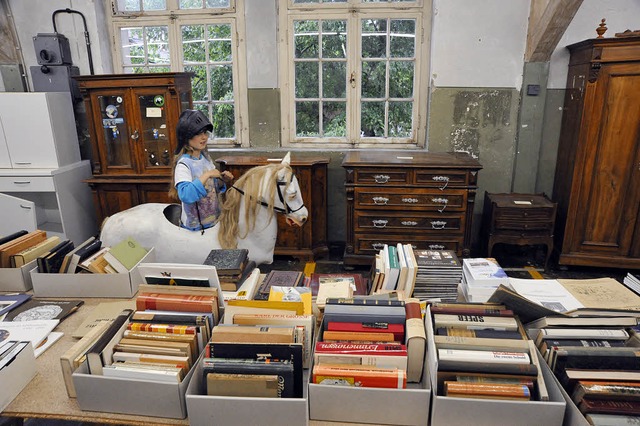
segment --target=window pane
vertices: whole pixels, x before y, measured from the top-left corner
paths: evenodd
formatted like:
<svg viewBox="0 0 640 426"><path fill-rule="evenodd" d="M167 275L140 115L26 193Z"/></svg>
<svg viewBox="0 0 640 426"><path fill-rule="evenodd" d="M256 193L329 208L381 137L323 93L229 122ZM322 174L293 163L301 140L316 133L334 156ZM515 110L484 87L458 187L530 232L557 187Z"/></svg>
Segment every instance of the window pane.
<svg viewBox="0 0 640 426"><path fill-rule="evenodd" d="M295 21L294 26L295 58L317 58L319 53L318 28L318 21Z"/></svg>
<svg viewBox="0 0 640 426"><path fill-rule="evenodd" d="M411 98L413 94L414 63L410 61L391 61L390 64L389 91L389 97L394 98Z"/></svg>
<svg viewBox="0 0 640 426"><path fill-rule="evenodd" d="M168 27L164 26L158 26L156 27L146 27L145 30L147 43L148 59L148 63L166 64L170 63L168 39Z"/></svg>
<svg viewBox="0 0 640 426"><path fill-rule="evenodd" d="M118 0L117 5L118 11L124 12L133 11L140 11L141 6L140 5L140 1L138 0Z"/></svg>
<svg viewBox="0 0 640 426"><path fill-rule="evenodd" d="M214 65L216 66L209 66L211 90L211 100L233 99L233 86L232 67L228 65Z"/></svg>
<svg viewBox="0 0 640 426"><path fill-rule="evenodd" d="M412 102L389 102L389 137L410 137L412 133Z"/></svg>
<svg viewBox="0 0 640 426"><path fill-rule="evenodd" d="M381 19L362 19L362 57L369 58L379 58L386 57L387 29L387 20Z"/></svg>
<svg viewBox="0 0 640 426"><path fill-rule="evenodd" d="M391 57L396 57L413 58L415 53L415 20L391 20L391 32L390 49Z"/></svg>
<svg viewBox="0 0 640 426"><path fill-rule="evenodd" d="M361 85L362 89L362 98L385 98L386 62L380 61L366 61L362 63L362 81Z"/></svg>
<svg viewBox="0 0 640 426"><path fill-rule="evenodd" d="M384 121L385 117L384 112L384 102L362 102L361 109L361 135L365 137L384 137Z"/></svg>
<svg viewBox="0 0 640 426"><path fill-rule="evenodd" d="M190 72L195 74L191 79L192 93L192 97L194 102L203 101L208 101L207 88L207 83L206 66L202 65L203 66L185 66L184 69L186 72Z"/></svg>
<svg viewBox="0 0 640 426"><path fill-rule="evenodd" d="M169 72L171 71L170 67L163 66L157 67L159 66L151 66L149 67L148 68L148 72L156 73L160 73Z"/></svg>
<svg viewBox="0 0 640 426"><path fill-rule="evenodd" d="M301 4L320 3L345 3L348 1L346 0L294 0L294 4Z"/></svg>
<svg viewBox="0 0 640 426"><path fill-rule="evenodd" d="M346 58L346 44L347 36L346 21L332 21L324 21L322 25L323 29L322 33L322 54L323 58Z"/></svg>
<svg viewBox="0 0 640 426"><path fill-rule="evenodd" d="M328 98L346 98L346 62L325 62L323 65L323 97Z"/></svg>
<svg viewBox="0 0 640 426"><path fill-rule="evenodd" d="M318 62L295 62L295 94L296 98L317 98L319 94L318 84L319 80L318 69Z"/></svg>
<svg viewBox="0 0 640 426"><path fill-rule="evenodd" d="M214 138L231 138L235 137L235 117L233 104L225 103L219 103L213 105L213 119L212 123L214 127Z"/></svg>
<svg viewBox="0 0 640 426"><path fill-rule="evenodd" d="M182 36L183 58L184 64L203 63L206 61L206 53L204 37L204 25L187 25L182 27Z"/></svg>
<svg viewBox="0 0 640 426"><path fill-rule="evenodd" d="M143 9L147 11L149 11L166 10L166 1L164 0L143 0Z"/></svg>
<svg viewBox="0 0 640 426"><path fill-rule="evenodd" d="M323 132L324 136L346 136L346 102L323 102Z"/></svg>
<svg viewBox="0 0 640 426"><path fill-rule="evenodd" d="M230 0L207 0L206 3L206 7L209 8L228 8L230 5Z"/></svg>
<svg viewBox="0 0 640 426"><path fill-rule="evenodd" d="M301 137L306 136L319 136L319 122L318 115L319 111L318 102L296 102L296 135Z"/></svg>
<svg viewBox="0 0 640 426"><path fill-rule="evenodd" d="M232 60L232 49L231 26L227 24L223 24L219 25L208 25L209 62L223 62Z"/></svg>
<svg viewBox="0 0 640 426"><path fill-rule="evenodd" d="M120 32L122 51L122 61L124 65L132 65L145 64L145 59L143 35L143 27L136 27L134 28L121 28Z"/></svg>
<svg viewBox="0 0 640 426"><path fill-rule="evenodd" d="M180 0L179 4L179 8L182 9L202 9L203 7L203 1L201 0Z"/></svg>
<svg viewBox="0 0 640 426"><path fill-rule="evenodd" d="M195 103L194 99L193 109L196 110L200 111L207 117L211 120L211 115L209 105L208 103Z"/></svg>

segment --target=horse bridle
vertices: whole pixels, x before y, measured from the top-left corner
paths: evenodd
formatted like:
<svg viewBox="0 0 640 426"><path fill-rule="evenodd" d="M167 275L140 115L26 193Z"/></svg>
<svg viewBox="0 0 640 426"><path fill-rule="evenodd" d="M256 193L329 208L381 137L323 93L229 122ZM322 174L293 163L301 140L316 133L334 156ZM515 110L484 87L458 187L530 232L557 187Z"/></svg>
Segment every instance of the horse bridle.
<svg viewBox="0 0 640 426"><path fill-rule="evenodd" d="M288 183L279 179L276 183L277 185L277 191L278 197L281 202L285 208L273 206L273 210L279 213L286 215L297 212L298 211L305 207L304 202L297 209L292 209L286 201L282 192L281 187L285 187L289 185L292 181L295 175L291 172L291 177ZM269 207L269 204L262 200L258 200L257 203L265 207ZM235 185L230 186L244 196L245 194L243 190L236 187Z"/></svg>

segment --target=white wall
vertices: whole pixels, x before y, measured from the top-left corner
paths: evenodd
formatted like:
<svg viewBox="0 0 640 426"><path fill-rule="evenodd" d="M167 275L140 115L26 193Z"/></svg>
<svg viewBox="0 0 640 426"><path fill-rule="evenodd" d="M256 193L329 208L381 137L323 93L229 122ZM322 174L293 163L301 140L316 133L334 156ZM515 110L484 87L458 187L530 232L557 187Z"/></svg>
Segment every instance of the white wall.
<svg viewBox="0 0 640 426"><path fill-rule="evenodd" d="M607 38L614 37L616 33L622 32L628 29L635 30L640 30L640 0L584 0L578 11L557 46L551 57L548 84L548 88L565 88L569 59L569 53L565 46L584 40L597 37L595 30L598 26L602 18L606 18L607 31L603 36Z"/></svg>
<svg viewBox="0 0 640 426"><path fill-rule="evenodd" d="M278 70L277 37L276 33L277 25L276 0L245 0L247 63L247 74L249 88L278 88Z"/></svg>
<svg viewBox="0 0 640 426"><path fill-rule="evenodd" d="M110 47L108 41L105 13L106 2L102 0L9 0L9 5L13 14L20 44L25 62L25 69L31 87L31 76L28 67L38 65L33 45L33 37L40 33L54 33L52 16L54 11L67 8L81 12L85 17L89 34L95 74L103 74L112 72ZM57 13L55 19L57 31L69 39L72 61L74 65L79 67L80 74L85 75L90 74L90 70L82 17L78 13Z"/></svg>
<svg viewBox="0 0 640 426"><path fill-rule="evenodd" d="M431 78L434 87L474 87L521 88L530 4L529 0L435 0L431 47L432 69Z"/></svg>

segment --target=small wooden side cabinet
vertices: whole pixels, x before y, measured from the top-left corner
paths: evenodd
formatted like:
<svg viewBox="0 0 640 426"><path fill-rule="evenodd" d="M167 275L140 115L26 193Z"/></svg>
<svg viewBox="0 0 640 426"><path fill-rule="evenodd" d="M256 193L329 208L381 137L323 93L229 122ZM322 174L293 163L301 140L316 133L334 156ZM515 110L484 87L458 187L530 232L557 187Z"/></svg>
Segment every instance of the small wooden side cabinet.
<svg viewBox="0 0 640 426"><path fill-rule="evenodd" d="M292 157L291 165L299 183L305 205L309 212L308 222L301 227L292 227L287 224L283 215L278 214L278 234L274 254L279 255L290 255L302 261L310 261L322 256L328 254L327 233L327 169L329 157ZM222 171L227 170L231 172L236 179L249 169L253 167L267 164L272 160L266 157L237 155L239 156L227 156L216 159Z"/></svg>
<svg viewBox="0 0 640 426"><path fill-rule="evenodd" d="M552 202L543 194L525 194L513 193L491 194L485 191L483 215L483 230L487 244L487 256L490 257L495 244L500 243L519 245L532 245L537 244L546 245L547 250L544 265L545 271L548 265L548 261L553 250L553 233L555 221L557 204Z"/></svg>

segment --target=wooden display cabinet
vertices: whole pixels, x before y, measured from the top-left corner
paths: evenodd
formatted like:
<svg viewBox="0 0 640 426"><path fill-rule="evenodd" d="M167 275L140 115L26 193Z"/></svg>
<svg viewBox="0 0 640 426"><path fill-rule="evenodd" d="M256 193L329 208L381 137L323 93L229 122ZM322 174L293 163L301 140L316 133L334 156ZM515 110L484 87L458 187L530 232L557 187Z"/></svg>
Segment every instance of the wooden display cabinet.
<svg viewBox="0 0 640 426"><path fill-rule="evenodd" d="M327 233L327 168L329 161L329 157L292 157L291 162L292 168L298 180L304 202L309 212L308 221L301 227L292 227L287 224L283 215L278 214L278 234L274 254L279 255L290 255L303 261L310 261L318 257L328 254ZM222 157L216 160L222 171L227 170L233 173L235 180L250 168L257 166L268 164L269 160L266 156L239 156Z"/></svg>
<svg viewBox="0 0 640 426"><path fill-rule="evenodd" d="M177 145L175 130L180 113L192 106L190 73L152 73L145 74L92 75L74 77L77 81L84 100L87 113L91 138L93 178L86 180L93 192L95 206L99 223L108 216L141 203L150 202L169 202L168 193L171 177L173 153Z"/></svg>

